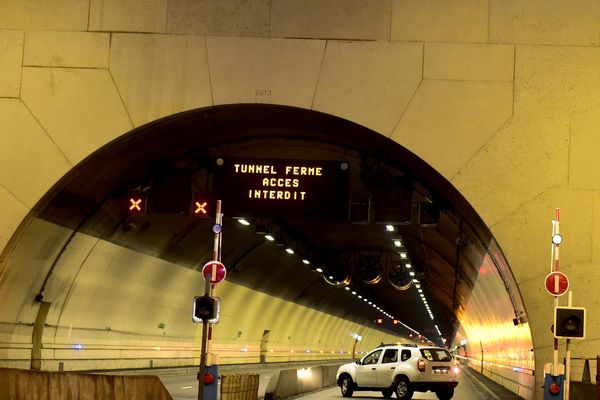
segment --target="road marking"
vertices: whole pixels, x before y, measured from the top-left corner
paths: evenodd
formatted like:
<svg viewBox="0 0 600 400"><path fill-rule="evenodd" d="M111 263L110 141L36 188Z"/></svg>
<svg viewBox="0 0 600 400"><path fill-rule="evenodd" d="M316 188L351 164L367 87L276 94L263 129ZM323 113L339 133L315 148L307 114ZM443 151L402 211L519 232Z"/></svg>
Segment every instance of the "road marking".
<svg viewBox="0 0 600 400"><path fill-rule="evenodd" d="M192 386L183 386L185 387L181 387L181 389L190 389L194 387Z"/></svg>

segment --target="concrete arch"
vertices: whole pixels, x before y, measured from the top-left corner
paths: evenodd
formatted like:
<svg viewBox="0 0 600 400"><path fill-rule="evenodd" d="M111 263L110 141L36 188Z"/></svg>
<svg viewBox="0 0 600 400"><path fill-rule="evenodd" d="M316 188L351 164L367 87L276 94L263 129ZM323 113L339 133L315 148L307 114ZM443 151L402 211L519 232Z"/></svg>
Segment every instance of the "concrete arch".
<svg viewBox="0 0 600 400"><path fill-rule="evenodd" d="M534 340L537 377L541 376L541 364L551 359L551 303L541 284L548 269L548 239L554 207L562 208L564 243L561 262L572 283L576 303L592 308L599 301L593 286L598 277L599 196L596 128L600 122L600 105L598 4L587 2L552 4L470 0L440 4L393 0L375 3L329 1L326 7L312 1L260 2L235 8L235 1L224 1L225 13L211 3L203 6L187 1L154 2L143 10L140 5L63 0L50 3L38 1L33 8L14 1L2 5L0 43L4 56L0 66L0 121L3 144L0 148L0 241L5 261L15 249L9 243L22 220L43 194L64 174L100 146L143 123L187 109L227 103L278 103L322 111L360 123L398 141L437 169L464 195L490 228L511 265L528 310ZM574 352L582 357L597 353L595 333L599 321L592 313L588 321L588 339L574 344ZM32 320L25 315L10 315L10 321ZM81 238L81 249L92 246L94 240ZM3 278L16 273L3 269Z"/></svg>
<svg viewBox="0 0 600 400"><path fill-rule="evenodd" d="M373 147L382 161L393 157L389 140L380 145L375 133L323 114L286 107L246 105L203 109L164 119L140 128L97 151L61 180L36 206L15 242L13 252L5 260L6 269L13 271L41 246L52 252L27 268L35 278L28 288L11 284L19 277L9 279L13 299L22 299L18 321L39 321L38 305L30 302L34 297L47 302L49 309L42 340L41 367L49 369L128 368L134 367L188 365L197 358L198 332L190 327L188 301L200 285L198 271L162 259L162 243L149 244L150 248L131 250L92 227L97 223L88 221L89 216L110 203L106 195L147 169L158 156L169 159L202 143L225 143L246 140L244 134L265 136L261 140L267 144L270 134L280 140L281 135L288 135L296 140L306 124L316 141L328 134L330 143L345 143L345 152L354 146ZM216 328L215 348L225 363L255 362L259 360L261 335L266 328L272 331L267 361L313 360L317 358L349 357L354 350L360 353L381 343L416 339L398 337L374 328L249 290L235 283L226 283L217 289L224 298L222 323ZM483 288L494 294L495 316L501 325L510 325L516 305L511 303L505 289L513 282L499 279ZM421 170L413 170L414 176L433 179L441 191L449 184L421 163ZM498 353L496 339L490 340L490 331L485 331L477 338L486 343L488 357ZM472 325L482 327L490 316L481 307L470 314ZM80 217L62 219L60 209L50 205L73 202L69 213ZM485 228L473 226L484 246L494 246ZM15 360L6 362L22 366L28 362L27 347L23 347ZM515 354L524 344L507 340L499 342ZM412 166L417 158L402 149L401 163ZM446 191L447 202L461 202L456 193ZM88 194L100 199L98 205L76 205L89 201ZM523 341L530 348L529 328L525 325L519 329L527 334ZM515 361L521 366L533 366L528 356ZM100 178L92 178L98 167L106 164ZM462 337L470 337L469 325L464 323ZM357 347L352 336L356 333L364 338ZM24 327L20 341L27 342L28 327ZM14 342L17 336L9 330L6 341ZM497 272L498 268L490 258L488 268ZM161 142L161 137L168 131L170 140ZM520 297L515 290L513 294L520 305ZM462 213L467 215L470 209L463 206ZM274 119L279 122L256 122ZM224 124L225 119L237 122ZM486 302L479 300L475 306Z"/></svg>

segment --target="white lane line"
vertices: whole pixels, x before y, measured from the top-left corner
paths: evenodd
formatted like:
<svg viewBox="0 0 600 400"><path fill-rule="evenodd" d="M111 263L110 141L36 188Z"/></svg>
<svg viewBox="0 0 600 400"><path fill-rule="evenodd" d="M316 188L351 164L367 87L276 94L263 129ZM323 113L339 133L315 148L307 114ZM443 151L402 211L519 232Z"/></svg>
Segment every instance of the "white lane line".
<svg viewBox="0 0 600 400"><path fill-rule="evenodd" d="M194 387L192 386L183 386L185 387L181 387L181 389L190 389Z"/></svg>

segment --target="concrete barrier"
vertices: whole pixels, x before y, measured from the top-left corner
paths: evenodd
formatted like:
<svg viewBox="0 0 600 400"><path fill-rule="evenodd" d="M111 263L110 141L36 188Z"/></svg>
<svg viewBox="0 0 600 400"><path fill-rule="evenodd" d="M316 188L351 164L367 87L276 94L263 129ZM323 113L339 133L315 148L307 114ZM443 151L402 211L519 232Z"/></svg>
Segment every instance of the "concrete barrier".
<svg viewBox="0 0 600 400"><path fill-rule="evenodd" d="M340 366L334 365L330 365L332 366L323 366L322 369L323 383L323 387L328 387L332 386L337 385L336 374L339 367Z"/></svg>
<svg viewBox="0 0 600 400"><path fill-rule="evenodd" d="M336 381L335 377L338 367L336 364L329 366L321 366L293 369L287 369L275 372L271 378L265 392L264 400L278 400L287 398L310 392L335 385Z"/></svg>
<svg viewBox="0 0 600 400"><path fill-rule="evenodd" d="M141 376L131 376L84 374L68 372L55 372L0 368L0 400L59 400L68 399L91 400L99 399L114 400L154 399L159 400L173 400L158 377L149 375Z"/></svg>

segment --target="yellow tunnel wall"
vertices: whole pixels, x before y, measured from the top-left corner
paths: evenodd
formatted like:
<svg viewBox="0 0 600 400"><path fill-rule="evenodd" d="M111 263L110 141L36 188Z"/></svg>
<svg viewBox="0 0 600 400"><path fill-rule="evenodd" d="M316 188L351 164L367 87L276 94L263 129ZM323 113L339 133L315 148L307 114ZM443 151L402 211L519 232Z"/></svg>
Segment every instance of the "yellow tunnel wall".
<svg viewBox="0 0 600 400"><path fill-rule="evenodd" d="M69 241L46 286L44 298L50 305L42 342L42 370L77 370L122 369L198 365L202 324L192 324L192 310L193 296L203 295L205 282L201 272L133 251L88 235L78 233ZM215 286L215 295L221 298L220 322L214 325L212 351L219 355L221 364L260 362L261 339L265 330L270 330L265 356L265 362L279 362L358 358L365 352L380 344L408 340L375 329L375 324L364 326L232 283L225 281ZM66 243L72 231L41 220L34 220L31 226L37 232L21 242L14 253L22 256L12 258L6 267L15 273L5 275L1 295L2 304L12 304L16 306L0 308L1 321L19 321L12 324L4 324L0 337L0 365L7 367L30 368L32 326L39 306L32 301L56 254L45 254L56 242ZM363 339L355 344L355 335Z"/></svg>

